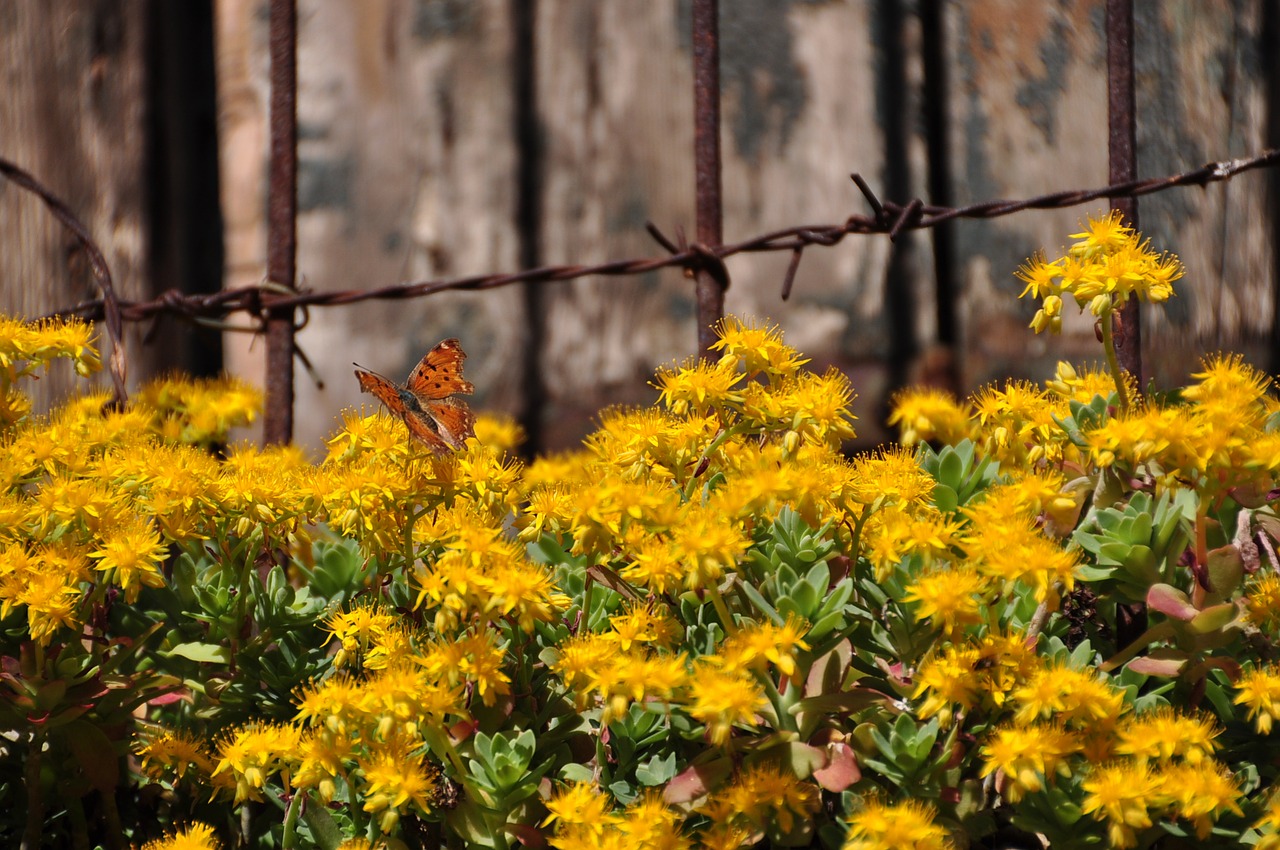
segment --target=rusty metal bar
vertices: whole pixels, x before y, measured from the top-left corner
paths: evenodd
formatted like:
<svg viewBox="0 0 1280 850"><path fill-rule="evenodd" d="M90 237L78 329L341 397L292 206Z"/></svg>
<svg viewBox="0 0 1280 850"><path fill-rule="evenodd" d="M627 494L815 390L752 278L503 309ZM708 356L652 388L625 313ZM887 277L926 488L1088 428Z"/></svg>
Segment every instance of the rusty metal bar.
<svg viewBox="0 0 1280 850"><path fill-rule="evenodd" d="M720 247L723 238L722 217L720 122L720 64L718 14L718 0L693 0L692 16L694 81L696 199L696 231L698 243L714 251ZM703 267L695 270L699 351L706 354L715 340L712 327L724 314L725 284Z"/></svg>
<svg viewBox="0 0 1280 850"><path fill-rule="evenodd" d="M1108 90L1108 123L1109 179L1112 183L1136 180L1136 114L1133 51L1134 25L1132 0L1106 0ZM1139 303L1136 297L1130 299L1120 314L1116 343L1118 364L1137 379L1140 392L1142 385L1141 339ZM1118 647L1122 648L1138 640L1147 628L1148 619L1145 603L1117 605L1116 639ZM1111 196L1112 208L1120 210L1125 220L1134 228L1138 228L1137 201L1133 196Z"/></svg>
<svg viewBox="0 0 1280 850"><path fill-rule="evenodd" d="M269 10L270 90L270 148L268 214L268 278L275 288L293 289L296 276L297 156L297 17L296 0L271 0ZM289 443L293 434L294 372L294 308L290 306L272 306L266 298L266 404L264 414L264 442L268 444Z"/></svg>
<svg viewBox="0 0 1280 850"><path fill-rule="evenodd" d="M927 154L927 184L931 203L949 207L952 197L952 187L948 71L946 49L946 3L941 0L928 0L919 5L921 32L921 52L923 68L922 94ZM937 340L943 347L954 348L959 342L957 303L959 288L956 271L955 226L945 222L931 230L934 258ZM953 390L958 390L958 375L948 373L947 378Z"/></svg>
<svg viewBox="0 0 1280 850"><path fill-rule="evenodd" d="M1114 184L1136 180L1136 108L1134 78L1134 23L1133 0L1106 0L1109 146L1109 182ZM1136 298L1131 298L1121 314L1117 338L1117 355L1120 366L1134 376L1142 387L1141 332L1139 305ZM1124 218L1135 229L1139 227L1137 199L1131 196L1114 195L1110 199L1112 208L1121 211Z"/></svg>

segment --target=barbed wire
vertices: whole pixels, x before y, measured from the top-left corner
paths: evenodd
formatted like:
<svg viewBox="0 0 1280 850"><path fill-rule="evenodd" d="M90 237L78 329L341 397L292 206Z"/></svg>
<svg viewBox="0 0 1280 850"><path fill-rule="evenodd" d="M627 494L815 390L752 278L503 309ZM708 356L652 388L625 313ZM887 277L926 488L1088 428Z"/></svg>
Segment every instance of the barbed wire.
<svg viewBox="0 0 1280 850"><path fill-rule="evenodd" d="M782 298L788 298L803 251L811 247L831 247L851 235L887 235L893 240L907 230L924 230L957 218L990 219L1030 209L1056 209L1080 205L1103 198L1140 197L1177 187L1222 182L1246 171L1280 164L1280 149L1269 149L1255 156L1215 162L1182 173L1088 189L1060 191L1019 200L996 199L957 207L934 206L917 200L904 204L879 199L860 174L850 175L874 212L870 215L851 214L843 223L792 226L719 247L685 243L682 232L674 242L650 222L646 230L667 251L666 255L586 264L549 265L520 271L391 285L372 289L333 291L295 291L275 281L206 294L188 294L171 289L148 301L121 300L116 297L100 250L68 209L30 174L0 158L0 170L18 185L39 195L89 252L103 296L56 311L48 317L77 317L88 320L107 318L107 330L119 350L119 321L141 321L165 314L199 321L218 320L242 311L262 321L268 310L298 308L304 312L298 327L306 324L306 308L344 305L366 301L413 299L447 291L478 291L522 283L541 284L566 281L589 276L630 276L678 266L690 274L704 270L726 287L729 280L723 260L737 254L792 251L792 258L782 283ZM258 331L255 326L228 329Z"/></svg>

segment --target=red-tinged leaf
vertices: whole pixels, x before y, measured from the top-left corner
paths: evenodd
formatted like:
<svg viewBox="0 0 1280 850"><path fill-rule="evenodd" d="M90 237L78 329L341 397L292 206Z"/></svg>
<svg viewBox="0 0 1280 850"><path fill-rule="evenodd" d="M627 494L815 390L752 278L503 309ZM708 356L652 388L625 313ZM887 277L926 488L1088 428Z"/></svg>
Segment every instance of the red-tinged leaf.
<svg viewBox="0 0 1280 850"><path fill-rule="evenodd" d="M478 723L473 720L463 720L456 723L449 728L449 737L455 741L460 741L469 738L475 731L478 727Z"/></svg>
<svg viewBox="0 0 1280 850"><path fill-rule="evenodd" d="M185 700L189 698L189 692L184 689L179 689L148 699L147 704L153 706L158 706L167 705Z"/></svg>
<svg viewBox="0 0 1280 850"><path fill-rule="evenodd" d="M1128 669L1144 675L1171 678L1178 676L1188 660L1185 653L1180 653L1181 657L1171 656L1162 657L1150 656L1140 657L1128 663Z"/></svg>
<svg viewBox="0 0 1280 850"><path fill-rule="evenodd" d="M508 824L505 828L506 832L516 837L523 846L537 850L546 847L546 839L542 832L532 825L522 824Z"/></svg>
<svg viewBox="0 0 1280 850"><path fill-rule="evenodd" d="M689 802L705 795L732 772L734 764L728 759L720 758L703 764L691 765L668 782L663 791L663 799L669 806Z"/></svg>
<svg viewBox="0 0 1280 850"><path fill-rule="evenodd" d="M841 792L861 779L861 773L856 757L856 752L847 744L838 741L825 747L828 757L827 764L813 773L814 778L823 789L834 792Z"/></svg>
<svg viewBox="0 0 1280 850"><path fill-rule="evenodd" d="M826 654L814 662L809 671L804 692L807 697L838 691L842 687L845 674L852 657L852 645L848 640L844 640Z"/></svg>
<svg viewBox="0 0 1280 850"><path fill-rule="evenodd" d="M1167 584L1159 583L1151 586L1148 592L1146 600L1148 607L1175 619L1189 622L1200 612L1192 605L1188 596L1182 591Z"/></svg>

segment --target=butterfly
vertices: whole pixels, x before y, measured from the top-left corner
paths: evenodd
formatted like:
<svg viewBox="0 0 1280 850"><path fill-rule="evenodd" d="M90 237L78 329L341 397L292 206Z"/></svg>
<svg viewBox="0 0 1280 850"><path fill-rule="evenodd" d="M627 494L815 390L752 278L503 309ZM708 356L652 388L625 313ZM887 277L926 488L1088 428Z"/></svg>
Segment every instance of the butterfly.
<svg viewBox="0 0 1280 850"><path fill-rule="evenodd" d="M380 400L392 414L404 422L412 436L425 444L436 454L444 454L453 449L462 448L468 438L474 436L474 416L465 402L449 397L455 394L472 394L475 386L463 378L462 369L466 356L457 338L450 338L439 343L415 366L403 387L383 376L357 366L355 373L362 392L370 392Z"/></svg>

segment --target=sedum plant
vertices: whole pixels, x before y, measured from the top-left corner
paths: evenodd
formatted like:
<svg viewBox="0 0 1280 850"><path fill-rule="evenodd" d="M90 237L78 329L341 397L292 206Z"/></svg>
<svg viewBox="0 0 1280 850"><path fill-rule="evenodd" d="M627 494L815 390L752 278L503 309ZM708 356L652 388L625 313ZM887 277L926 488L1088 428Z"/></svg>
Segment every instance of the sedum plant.
<svg viewBox="0 0 1280 850"><path fill-rule="evenodd" d="M0 324L4 449L0 486L1 835L9 844L175 848L744 848L1280 846L1273 722L1280 714L1275 486L1277 406L1266 379L1232 355L1212 356L1182 391L1142 396L1114 358L1116 309L1129 297L1165 300L1181 266L1151 250L1113 215L1092 222L1060 260L1034 259L1019 273L1042 305L1035 329L1055 328L1065 294L1098 315L1107 368L1060 367L1051 382L987 388L963 404L935 390L907 390L894 405L903 445L848 458L853 390L840 372L812 373L775 327L725 319L713 357L659 370L653 407L607 411L580 450L522 464L508 454L520 437L512 422L483 418L463 451L436 456L408 440L402 425L382 414L347 413L319 463L290 448L226 447L227 429L254 416L257 395L235 382L158 381L122 410L89 393L45 417L31 415L18 381L54 357L72 357L85 373L97 366L84 326Z"/></svg>

